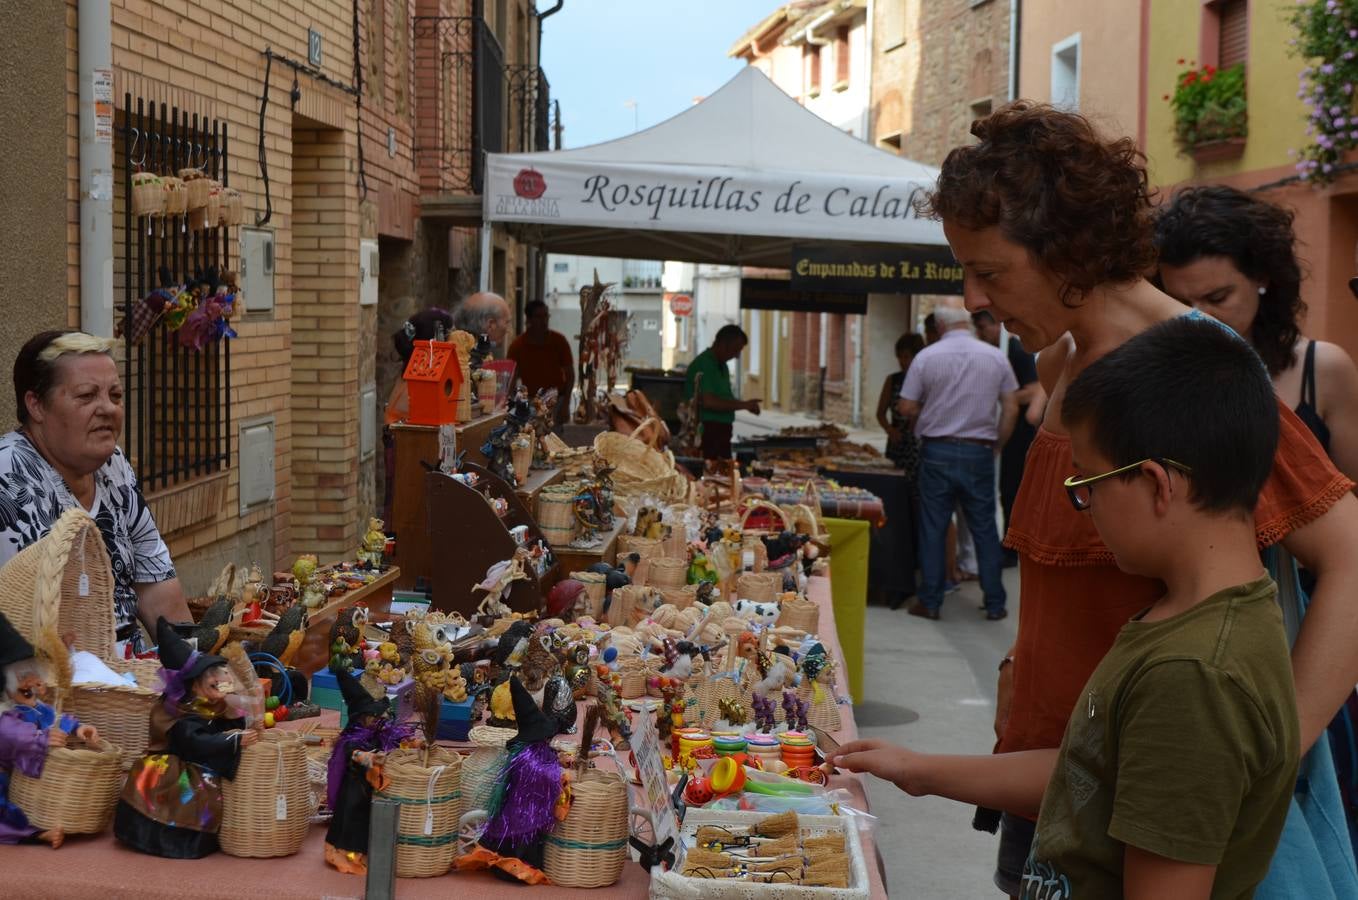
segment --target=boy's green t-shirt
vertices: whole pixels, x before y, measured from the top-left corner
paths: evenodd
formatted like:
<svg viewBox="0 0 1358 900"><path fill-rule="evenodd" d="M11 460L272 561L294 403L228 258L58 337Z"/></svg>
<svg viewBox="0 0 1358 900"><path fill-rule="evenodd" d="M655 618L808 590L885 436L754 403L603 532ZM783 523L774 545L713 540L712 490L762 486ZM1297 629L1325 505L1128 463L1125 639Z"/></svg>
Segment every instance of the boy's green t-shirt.
<svg viewBox="0 0 1358 900"><path fill-rule="evenodd" d="M696 374L702 373L702 389L704 393L726 399L735 399L730 382L730 374L727 365L717 360L710 348L699 353L689 365L686 372L683 398L688 401L693 397ZM725 423L734 423L735 411L724 411L712 410L704 407L701 414L701 421Z"/></svg>
<svg viewBox="0 0 1358 900"><path fill-rule="evenodd" d="M1121 898L1126 844L1175 860L1217 866L1212 899L1249 898L1267 872L1289 808L1299 762L1299 726L1288 646L1272 580L1268 577L1218 593L1192 609L1161 622L1129 621L1088 681L1066 729L1056 766L1046 791L1022 883L1024 900Z"/></svg>

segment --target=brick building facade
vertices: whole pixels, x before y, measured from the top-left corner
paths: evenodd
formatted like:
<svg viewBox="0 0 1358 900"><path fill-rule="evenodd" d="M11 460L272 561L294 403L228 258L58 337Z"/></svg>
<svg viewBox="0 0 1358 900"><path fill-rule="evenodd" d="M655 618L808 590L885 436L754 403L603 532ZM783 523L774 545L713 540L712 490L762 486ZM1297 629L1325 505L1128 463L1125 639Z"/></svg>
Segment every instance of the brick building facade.
<svg viewBox="0 0 1358 900"><path fill-rule="evenodd" d="M250 302L231 322L239 337L230 342L226 464L177 474L146 489L188 591L201 590L226 560L285 568L302 551L330 559L351 557L368 516L380 507L382 488L381 409L400 371L389 337L409 315L428 305L450 306L477 287L479 276L479 169L482 150L542 149L547 85L537 68L538 24L532 0L223 0L111 0L114 117L114 318L120 320L129 280L138 294L144 287L123 260L141 253L143 219L124 227L126 132L139 101L155 113L160 104L220 122L229 137L225 177L245 198L245 225L228 229L226 263L237 269L245 234L271 244L273 304L269 309ZM78 2L65 0L67 130L60 151L66 157L66 300L64 320L43 321L44 327L80 326ZM520 303L534 282L535 255L505 234L493 231L491 288ZM242 469L257 480L259 459L241 459L243 427L272 430L272 491L256 504L242 506ZM148 379L145 393L129 383L129 430L145 404L162 402ZM27 334L0 333L0 356L10 360ZM364 279L376 275L376 303L361 303ZM15 6L3 14L18 31L26 13ZM436 134L416 128L431 120L440 123Z"/></svg>

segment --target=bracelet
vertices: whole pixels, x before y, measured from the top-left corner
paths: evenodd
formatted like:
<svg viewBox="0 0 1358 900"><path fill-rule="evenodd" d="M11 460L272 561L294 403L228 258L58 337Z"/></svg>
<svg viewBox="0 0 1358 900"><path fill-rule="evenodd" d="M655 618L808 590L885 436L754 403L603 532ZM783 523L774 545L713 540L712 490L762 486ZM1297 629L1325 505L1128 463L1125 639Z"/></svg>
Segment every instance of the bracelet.
<svg viewBox="0 0 1358 900"><path fill-rule="evenodd" d="M1004 656L1000 662L997 671L1003 671L1006 666L1014 662L1014 658L1011 656Z"/></svg>

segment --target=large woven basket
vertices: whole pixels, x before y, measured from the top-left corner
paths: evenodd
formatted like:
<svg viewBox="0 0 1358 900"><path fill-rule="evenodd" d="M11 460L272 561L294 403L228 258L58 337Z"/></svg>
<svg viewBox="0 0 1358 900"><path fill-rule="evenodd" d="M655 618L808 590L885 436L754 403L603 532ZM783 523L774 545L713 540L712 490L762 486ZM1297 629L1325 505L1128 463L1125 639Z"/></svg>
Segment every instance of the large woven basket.
<svg viewBox="0 0 1358 900"><path fill-rule="evenodd" d="M621 778L613 773L590 770L572 785L572 801L568 815L555 826L546 839L543 868L553 885L571 888L600 888L616 884L628 857L628 788Z"/></svg>
<svg viewBox="0 0 1358 900"><path fill-rule="evenodd" d="M661 556L660 548L661 544L660 540L634 535L619 535L617 542L617 554L620 558L629 553L636 552L640 558L633 575L633 583L638 584L645 584L648 576L651 560Z"/></svg>
<svg viewBox="0 0 1358 900"><path fill-rule="evenodd" d="M782 572L743 572L735 578L735 591L738 599L747 599L760 603L773 602L782 591L783 577Z"/></svg>
<svg viewBox="0 0 1358 900"><path fill-rule="evenodd" d="M598 456L615 469L612 477L617 498L652 495L668 501L682 501L688 495L688 481L676 470L672 455L668 451L661 453L639 440L614 432L602 432L594 439L594 449Z"/></svg>
<svg viewBox="0 0 1358 900"><path fill-rule="evenodd" d="M463 808L467 810L484 810L488 804L506 757L505 744L515 737L517 731L482 725L471 728L469 740L475 748L462 765L461 784Z"/></svg>
<svg viewBox="0 0 1358 900"><path fill-rule="evenodd" d="M124 782L120 748L102 739L91 747L69 735L66 748L49 748L42 772L38 778L29 778L16 769L11 773L10 800L23 810L32 825L43 830L57 828L69 834L95 834L103 831L110 821Z"/></svg>
<svg viewBox="0 0 1358 900"><path fill-rule="evenodd" d="M150 711L157 698L157 661L126 661L114 658L115 628L112 567L97 523L78 506L63 513L44 537L27 546L0 568L0 610L29 641L34 643L44 627L54 623L59 635L74 635L73 649L91 652L117 671L132 673L137 680L137 687L75 684L62 706L87 724L94 725L108 741L121 749L128 765L146 749Z"/></svg>
<svg viewBox="0 0 1358 900"><path fill-rule="evenodd" d="M547 541L554 546L566 546L579 534L579 526L574 511L574 500L579 491L578 483L549 485L538 492L537 505L537 516L539 527Z"/></svg>
<svg viewBox="0 0 1358 900"><path fill-rule="evenodd" d="M676 590L681 589L687 584L688 562L681 559L662 558L650 560L650 564L647 581L649 586L662 590Z"/></svg>
<svg viewBox="0 0 1358 900"><path fill-rule="evenodd" d="M795 628L813 634L819 630L819 606L813 601L800 597L794 597L783 601L780 606L780 614L776 625Z"/></svg>
<svg viewBox="0 0 1358 900"><path fill-rule="evenodd" d="M261 858L287 856L297 853L306 837L311 811L311 803L306 748L300 734L275 731L261 733L258 743L243 750L235 778L222 781L223 816L219 834L221 849L227 854L238 857Z"/></svg>
<svg viewBox="0 0 1358 900"><path fill-rule="evenodd" d="M584 571L570 573L569 577L580 582L584 586L585 592L589 600L587 614L598 622L604 614L603 606L606 593L606 576L600 573Z"/></svg>
<svg viewBox="0 0 1358 900"><path fill-rule="evenodd" d="M461 787L462 758L457 752L438 746L423 750L398 750L388 754L383 773L389 778L389 785L375 796L399 803L396 873L398 877L433 877L446 874L451 867L457 848L458 828L462 810Z"/></svg>

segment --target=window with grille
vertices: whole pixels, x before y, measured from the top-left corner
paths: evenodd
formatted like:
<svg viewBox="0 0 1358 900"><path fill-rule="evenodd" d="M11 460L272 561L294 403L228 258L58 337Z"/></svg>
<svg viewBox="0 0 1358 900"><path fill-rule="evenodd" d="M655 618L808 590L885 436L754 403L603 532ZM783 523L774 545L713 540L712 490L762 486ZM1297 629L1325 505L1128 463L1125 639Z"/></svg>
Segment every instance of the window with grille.
<svg viewBox="0 0 1358 900"><path fill-rule="evenodd" d="M1214 7L1218 18L1218 68L1225 69L1235 65L1246 63L1248 52L1248 0L1223 0Z"/></svg>

